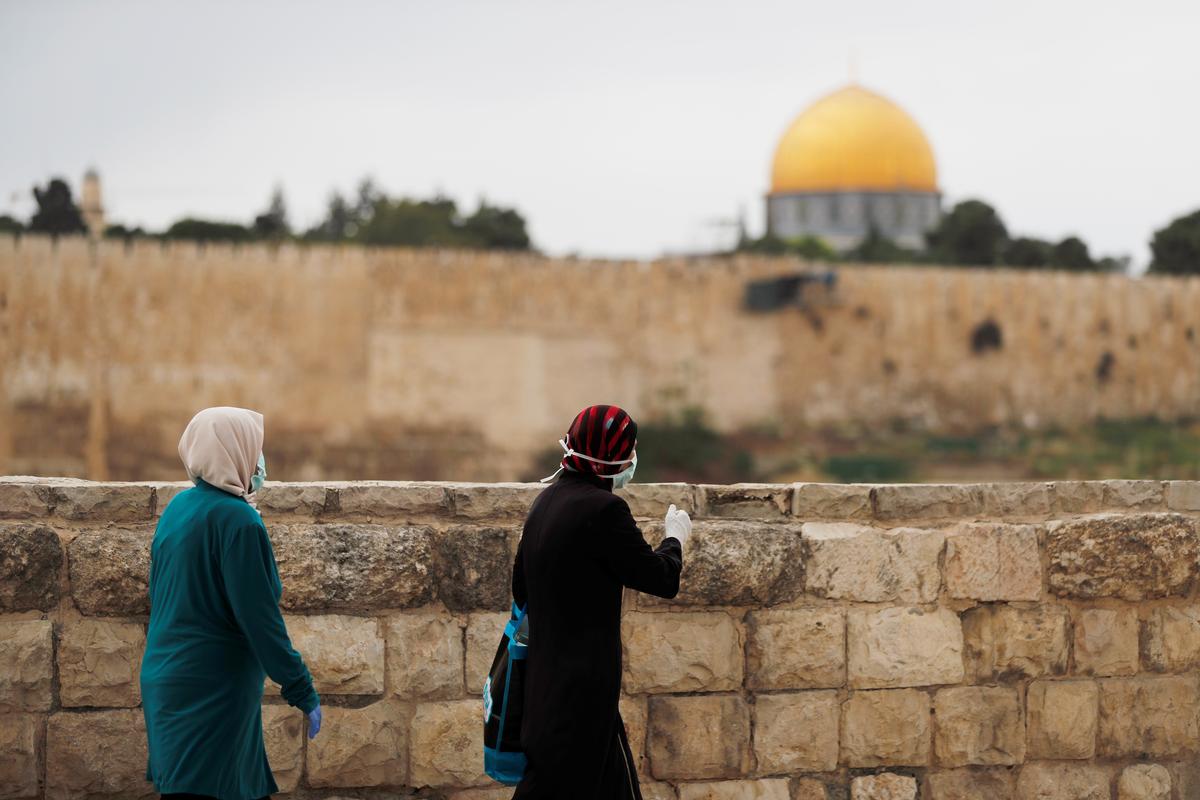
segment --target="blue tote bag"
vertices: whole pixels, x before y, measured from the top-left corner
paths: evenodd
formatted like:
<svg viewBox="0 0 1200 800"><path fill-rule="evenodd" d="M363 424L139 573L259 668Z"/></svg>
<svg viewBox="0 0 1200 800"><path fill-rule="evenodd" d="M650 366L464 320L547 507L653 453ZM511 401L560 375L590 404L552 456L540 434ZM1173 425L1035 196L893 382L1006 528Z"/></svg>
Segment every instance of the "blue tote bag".
<svg viewBox="0 0 1200 800"><path fill-rule="evenodd" d="M525 610L514 603L510 620L506 625L483 690L484 716L484 770L491 778L505 785L517 785L523 777L526 766L526 757L520 747L520 734L524 695L526 659L528 644L528 620Z"/></svg>

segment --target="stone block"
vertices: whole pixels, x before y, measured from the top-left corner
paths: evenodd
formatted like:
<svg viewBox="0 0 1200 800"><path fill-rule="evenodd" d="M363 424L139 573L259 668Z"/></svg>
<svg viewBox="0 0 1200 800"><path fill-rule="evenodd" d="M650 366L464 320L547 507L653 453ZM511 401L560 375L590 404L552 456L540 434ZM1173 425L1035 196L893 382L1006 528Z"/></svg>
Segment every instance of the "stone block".
<svg viewBox="0 0 1200 800"><path fill-rule="evenodd" d="M1068 663L1069 639L1069 613L1065 608L1054 606L1039 606L1028 608L998 605L976 607L964 613L962 622L968 679L980 683L1065 674Z"/></svg>
<svg viewBox="0 0 1200 800"><path fill-rule="evenodd" d="M874 487L875 499L875 517L882 520L903 520L960 518L974 518L983 512L983 497L981 488L977 485L947 484L889 484Z"/></svg>
<svg viewBox="0 0 1200 800"><path fill-rule="evenodd" d="M658 520L664 518L668 508L673 504L693 517L697 516L698 503L696 487L685 483L655 483L647 484L633 483L615 493L626 501L634 517L638 518Z"/></svg>
<svg viewBox="0 0 1200 800"><path fill-rule="evenodd" d="M1171 481L1167 483L1166 496L1167 507L1173 511L1193 512L1200 511L1200 481Z"/></svg>
<svg viewBox="0 0 1200 800"><path fill-rule="evenodd" d="M448 800L511 800L514 789L510 787L497 786L489 788L475 788L452 792L446 796ZM649 800L648 796L645 800Z"/></svg>
<svg viewBox="0 0 1200 800"><path fill-rule="evenodd" d="M1100 511L1104 506L1104 483L1095 481L1058 481L1051 484L1055 511L1072 514L1094 513Z"/></svg>
<svg viewBox="0 0 1200 800"><path fill-rule="evenodd" d="M825 785L818 780L810 778L799 778L793 785L793 791L792 800L828 800L828 797Z"/></svg>
<svg viewBox="0 0 1200 800"><path fill-rule="evenodd" d="M1118 781L1118 800L1171 800L1172 781L1169 771L1160 764L1139 764L1126 767L1122 772Z"/></svg>
<svg viewBox="0 0 1200 800"><path fill-rule="evenodd" d="M762 774L780 774L796 772L829 772L837 769L839 757L839 727L840 705L836 691L827 690L758 696L755 705L755 728L754 747L758 772Z"/></svg>
<svg viewBox="0 0 1200 800"><path fill-rule="evenodd" d="M905 528L884 530L847 523L807 523L802 526L806 572L806 592L825 598L866 602L898 601L908 603L932 602L937 598L941 585L940 560L945 538L941 532Z"/></svg>
<svg viewBox="0 0 1200 800"><path fill-rule="evenodd" d="M684 783L679 786L679 800L791 800L788 779L772 778L771 779L741 780L700 783Z"/></svg>
<svg viewBox="0 0 1200 800"><path fill-rule="evenodd" d="M479 612L470 615L467 619L465 641L465 658L466 692L473 696L481 696L485 682L499 646L504 627L510 618L510 613L488 612Z"/></svg>
<svg viewBox="0 0 1200 800"><path fill-rule="evenodd" d="M265 749L270 765L281 794L294 791L298 785L303 769L303 741L307 729L303 713L288 706L277 704L262 706L262 719Z"/></svg>
<svg viewBox="0 0 1200 800"><path fill-rule="evenodd" d="M508 530L496 527L457 526L435 534L433 539L434 569L438 597L450 611L459 612L482 610L491 611L504 611L511 607L511 584L513 557Z"/></svg>
<svg viewBox="0 0 1200 800"><path fill-rule="evenodd" d="M742 776L750 769L750 712L741 697L729 695L699 695L695 696L656 696L649 699L648 749L653 777L659 780L697 780Z"/></svg>
<svg viewBox="0 0 1200 800"><path fill-rule="evenodd" d="M432 547L432 529L425 527L387 527L376 525L276 525L269 529L283 587L282 606L288 610L350 611L357 613L380 609L410 608L427 604L433 600Z"/></svg>
<svg viewBox="0 0 1200 800"><path fill-rule="evenodd" d="M30 610L50 611L57 603L59 596L59 573L63 563L63 550L57 534L49 527L23 524L19 525L0 525L0 612L16 612Z"/></svg>
<svg viewBox="0 0 1200 800"><path fill-rule="evenodd" d="M379 622L374 618L328 614L307 616L289 615L286 619L287 629L295 649L300 653L313 676L314 687L320 695L379 695L384 691L384 644L379 632Z"/></svg>
<svg viewBox="0 0 1200 800"><path fill-rule="evenodd" d="M1035 601L1040 599L1042 590L1042 569L1036 528L1028 525L976 524L956 526L946 540L945 581L950 597L983 601Z"/></svg>
<svg viewBox="0 0 1200 800"><path fill-rule="evenodd" d="M695 522L685 553L679 596L669 602L643 594L638 601L647 607L677 606L682 604L711 606L772 605L796 600L803 595L804 567L800 527L794 525L758 523L738 520ZM661 540L662 524L657 522L646 526L647 540Z"/></svg>
<svg viewBox="0 0 1200 800"><path fill-rule="evenodd" d="M1110 778L1107 770L1103 767L1084 764L1074 764L1067 762L1034 762L1022 766L1017 782L1016 800L1111 800Z"/></svg>
<svg viewBox="0 0 1200 800"><path fill-rule="evenodd" d="M1061 596L1089 599L1100 597L1119 597L1129 601L1185 595L1193 588L1200 565L1200 532L1195 521L1178 514L1133 513L1122 515L1107 515L1050 524L1047 530L1046 550L1049 562L1049 585L1052 592Z"/></svg>
<svg viewBox="0 0 1200 800"><path fill-rule="evenodd" d="M1138 671L1139 647L1139 624L1136 607L1113 609L1084 609L1076 615L1074 629L1074 643L1075 671L1080 674L1099 676L1122 676L1133 675Z"/></svg>
<svg viewBox="0 0 1200 800"><path fill-rule="evenodd" d="M940 764L949 767L972 765L1010 765L1022 763L1026 748L1025 723L1020 695L1016 688L967 686L944 689L937 692L934 701L934 714L937 724L935 751Z"/></svg>
<svg viewBox="0 0 1200 800"><path fill-rule="evenodd" d="M872 516L871 486L861 485L806 483L793 484L793 497L792 516L801 519L865 520Z"/></svg>
<svg viewBox="0 0 1200 800"><path fill-rule="evenodd" d="M1161 509L1165 504L1165 487L1163 482L1146 480L1108 480L1103 482L1104 490L1104 504L1107 509Z"/></svg>
<svg viewBox="0 0 1200 800"><path fill-rule="evenodd" d="M117 796L125 800L155 797L154 787L145 780L147 761L147 743L143 714L140 709L122 709L93 712L64 712L51 715L47 723L45 793L46 800L54 800L99 795Z"/></svg>
<svg viewBox="0 0 1200 800"><path fill-rule="evenodd" d="M678 793L672 784L664 782L655 782L643 780L639 777L641 791L643 796L643 800L678 800Z"/></svg>
<svg viewBox="0 0 1200 800"><path fill-rule="evenodd" d="M913 689L852 692L842 707L841 742L841 763L852 768L887 766L924 766L930 762L931 742L930 701L927 693Z"/></svg>
<svg viewBox="0 0 1200 800"><path fill-rule="evenodd" d="M483 785L492 782L483 771L483 756L480 742L482 725L481 704L477 699L426 703L418 705L412 722L410 760L410 784L417 786L445 787L449 786L466 787Z"/></svg>
<svg viewBox="0 0 1200 800"><path fill-rule="evenodd" d="M932 611L924 611L918 608L895 607L876 610L852 610L847 617L848 683L852 688L888 688L960 683L963 678L963 635L959 619L952 611L942 608Z"/></svg>
<svg viewBox="0 0 1200 800"><path fill-rule="evenodd" d="M403 698L430 699L456 699L462 696L464 675L463 626L458 619L440 614L415 613L398 615L389 618L386 625L389 692ZM481 697L482 683L478 688Z"/></svg>
<svg viewBox="0 0 1200 800"><path fill-rule="evenodd" d="M1183 608L1163 607L1151 609L1142 627L1140 651L1143 665L1145 669L1161 672L1183 672L1200 667L1200 606L1188 606Z"/></svg>
<svg viewBox="0 0 1200 800"><path fill-rule="evenodd" d="M915 778L908 776L891 773L880 773L882 774L864 776L853 778L851 782L851 800L917 800L917 783Z"/></svg>
<svg viewBox="0 0 1200 800"><path fill-rule="evenodd" d="M1016 777L1016 773L1008 769L980 769L963 768L952 770L929 773L927 779L927 790L928 800L1014 800Z"/></svg>
<svg viewBox="0 0 1200 800"><path fill-rule="evenodd" d="M845 614L841 609L806 608L752 611L748 617L747 684L752 689L794 689L835 688L843 686L846 680L845 650L846 634Z"/></svg>
<svg viewBox="0 0 1200 800"><path fill-rule="evenodd" d="M0 519L34 519L48 516L50 501L50 487L33 483L22 483L0 478Z"/></svg>
<svg viewBox="0 0 1200 800"><path fill-rule="evenodd" d="M1053 505L1053 493L1052 484L1045 483L1003 482L984 484L980 486L982 498L983 514L988 517L1000 518L1021 517L1044 517L1051 513Z"/></svg>
<svg viewBox="0 0 1200 800"><path fill-rule="evenodd" d="M1200 732L1200 684L1196 675L1109 679L1100 681L1099 704L1098 755L1106 757L1166 757L1195 749Z"/></svg>
<svg viewBox="0 0 1200 800"><path fill-rule="evenodd" d="M1036 759L1092 759L1095 753L1098 724L1098 686L1092 681L1050 681L1038 680L1030 683L1027 692L1028 738L1028 757Z"/></svg>
<svg viewBox="0 0 1200 800"><path fill-rule="evenodd" d="M137 707L140 703L140 665L146 638L142 624L84 618L64 627L58 653L61 705L68 707Z"/></svg>
<svg viewBox="0 0 1200 800"><path fill-rule="evenodd" d="M306 767L308 785L315 787L361 787L404 784L407 780L408 716L402 709L386 702L378 702L362 708L323 707L323 728L317 737L308 741Z"/></svg>
<svg viewBox="0 0 1200 800"><path fill-rule="evenodd" d="M151 482L150 486L154 489L154 502L155 516L160 517L176 496L189 489L195 487L189 480L179 482Z"/></svg>
<svg viewBox="0 0 1200 800"><path fill-rule="evenodd" d="M256 501L259 512L269 525L273 517L282 515L316 517L325 511L329 490L324 483L295 483L267 482L257 494Z"/></svg>
<svg viewBox="0 0 1200 800"><path fill-rule="evenodd" d="M56 485L51 490L51 500L54 515L73 520L94 520L106 522L125 522L149 520L154 518L153 499L154 488L148 483L119 483L81 482L73 485Z"/></svg>
<svg viewBox="0 0 1200 800"><path fill-rule="evenodd" d="M71 590L75 604L85 615L129 616L149 614L148 586L151 542L153 533L151 529L120 529L106 528L83 531L71 541L68 547Z"/></svg>
<svg viewBox="0 0 1200 800"><path fill-rule="evenodd" d="M0 621L0 711L48 711L52 704L53 662L53 626L49 621L32 620L28 621Z"/></svg>
<svg viewBox="0 0 1200 800"><path fill-rule="evenodd" d="M410 522L449 514L449 495L445 486L433 483L413 482L358 481L333 483L327 485L337 493L339 516L357 520L399 520Z"/></svg>
<svg viewBox="0 0 1200 800"><path fill-rule="evenodd" d="M740 624L730 615L722 612L640 613L626 614L623 621L624 667L624 689L630 694L703 691L732 691L741 688L743 674L743 636Z"/></svg>
<svg viewBox="0 0 1200 800"><path fill-rule="evenodd" d="M39 744L42 716L30 714L0 714L0 800L14 800L39 797Z"/></svg>
<svg viewBox="0 0 1200 800"><path fill-rule="evenodd" d="M703 516L737 519L760 520L782 519L790 515L792 504L792 490L790 486L775 484L755 484L746 483L729 485L702 485L697 487L699 503Z"/></svg>
<svg viewBox="0 0 1200 800"><path fill-rule="evenodd" d="M520 520L524 518L533 502L546 486L539 483L515 483L469 484L463 483L446 485L451 509L457 516L475 520Z"/></svg>
<svg viewBox="0 0 1200 800"><path fill-rule="evenodd" d="M635 760L635 768L639 774L647 773L646 757L647 711L647 699L622 696L619 701L619 712L626 731L626 737Z"/></svg>

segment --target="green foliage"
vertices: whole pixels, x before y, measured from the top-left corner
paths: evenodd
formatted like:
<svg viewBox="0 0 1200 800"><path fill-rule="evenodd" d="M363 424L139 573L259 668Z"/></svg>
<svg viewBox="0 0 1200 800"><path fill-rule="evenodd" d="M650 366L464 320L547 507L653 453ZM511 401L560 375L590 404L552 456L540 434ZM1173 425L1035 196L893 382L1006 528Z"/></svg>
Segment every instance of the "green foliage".
<svg viewBox="0 0 1200 800"><path fill-rule="evenodd" d="M1057 267L1069 270L1082 271L1089 271L1095 269L1095 263L1091 256L1087 244L1077 237L1072 236L1064 239L1054 246L1051 257L1051 265Z"/></svg>
<svg viewBox="0 0 1200 800"><path fill-rule="evenodd" d="M807 236L789 239L783 239L769 233L758 239L742 237L736 248L737 252L758 253L768 255L793 255L808 259L832 261L838 259L838 253L819 237Z"/></svg>
<svg viewBox="0 0 1200 800"><path fill-rule="evenodd" d="M0 215L0 234L12 234L16 235L22 233L25 228L23 224L15 218L9 215Z"/></svg>
<svg viewBox="0 0 1200 800"><path fill-rule="evenodd" d="M268 209L263 213L256 216L252 226L255 236L260 239L278 240L290 236L291 231L287 217L286 204L281 187L276 186L270 200Z"/></svg>
<svg viewBox="0 0 1200 800"><path fill-rule="evenodd" d="M865 452L846 455L831 456L823 462L823 470L838 482L848 483L877 482L902 482L912 475L912 464L903 457L882 453Z"/></svg>
<svg viewBox="0 0 1200 800"><path fill-rule="evenodd" d="M478 209L463 222L463 230L467 237L475 242L473 246L493 249L528 250L531 244L523 217L514 210L491 205L481 199Z"/></svg>
<svg viewBox="0 0 1200 800"><path fill-rule="evenodd" d="M1200 274L1200 209L1187 215L1175 219L1162 229L1155 231L1151 243L1151 248L1153 257L1150 267L1150 272L1166 274Z"/></svg>
<svg viewBox="0 0 1200 800"><path fill-rule="evenodd" d="M78 206L74 202L69 185L62 178L55 178L50 180L45 189L34 187L33 192L38 208L30 222L29 231L39 233L46 233L54 235L78 233L86 233L87 229Z"/></svg>
<svg viewBox="0 0 1200 800"><path fill-rule="evenodd" d="M1010 266L1025 268L1046 267L1052 262L1054 246L1050 242L1030 237L1018 237L1009 241L1005 247L1003 257L1003 263Z"/></svg>
<svg viewBox="0 0 1200 800"><path fill-rule="evenodd" d="M138 238L148 238L152 236L141 227L129 228L121 223L107 226L103 234L104 238L128 240Z"/></svg>
<svg viewBox="0 0 1200 800"><path fill-rule="evenodd" d="M721 434L711 427L703 410L695 407L691 407L662 419L639 423L637 450L639 458L637 477L640 482L673 481L728 483L743 481L753 481L758 478L752 454L736 445L732 438Z"/></svg>
<svg viewBox="0 0 1200 800"><path fill-rule="evenodd" d="M1007 229L995 209L985 202L973 199L958 203L950 212L943 216L937 228L927 235L930 252L935 261L947 264L990 266L997 264L1008 240Z"/></svg>
<svg viewBox="0 0 1200 800"><path fill-rule="evenodd" d="M872 225L868 233L858 245L845 254L845 258L850 261L869 263L916 263L923 260L920 253L901 247L885 236L876 228Z"/></svg>
<svg viewBox="0 0 1200 800"><path fill-rule="evenodd" d="M172 224L163 234L163 239L176 240L242 242L252 241L255 237L253 230L237 223L205 220L194 218L184 218Z"/></svg>

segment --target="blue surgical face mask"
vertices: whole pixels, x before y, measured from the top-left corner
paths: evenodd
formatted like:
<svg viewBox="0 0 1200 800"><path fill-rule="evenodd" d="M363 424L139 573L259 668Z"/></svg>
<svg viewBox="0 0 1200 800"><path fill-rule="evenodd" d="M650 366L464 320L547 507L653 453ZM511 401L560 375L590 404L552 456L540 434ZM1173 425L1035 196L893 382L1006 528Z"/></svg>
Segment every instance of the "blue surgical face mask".
<svg viewBox="0 0 1200 800"><path fill-rule="evenodd" d="M629 467L616 475L612 476L613 486L614 490L623 488L631 482L635 474L637 463L637 455L635 451L632 457L631 463Z"/></svg>
<svg viewBox="0 0 1200 800"><path fill-rule="evenodd" d="M267 475L265 457L261 452L255 470L251 477L251 494L257 493L261 489Z"/></svg>

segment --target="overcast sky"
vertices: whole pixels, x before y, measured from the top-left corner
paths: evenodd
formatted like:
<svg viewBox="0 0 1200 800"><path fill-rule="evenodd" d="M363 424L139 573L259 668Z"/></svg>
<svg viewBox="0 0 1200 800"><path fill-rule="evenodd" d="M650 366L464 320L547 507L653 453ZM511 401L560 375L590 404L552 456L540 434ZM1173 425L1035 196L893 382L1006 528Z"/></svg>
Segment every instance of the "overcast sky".
<svg viewBox="0 0 1200 800"><path fill-rule="evenodd" d="M786 126L807 104L847 81L852 58L863 84L890 97L912 114L932 141L947 202L978 196L995 204L1013 232L1055 238L1075 232L1101 253L1126 253L1144 265L1151 231L1200 204L1200 4L1193 0L879 1L689 2L333 2L0 2L0 213L30 214L30 186L61 173L77 188L88 165L100 170L110 220L159 228L184 215L246 220L265 208L273 184L283 185L293 225L306 226L318 219L331 188L347 191L369 173L390 193L424 196L440 190L472 208L479 197L518 207L529 219L535 243L548 252L641 257L711 246L727 234L716 224L745 210L753 232L760 232L773 149Z"/></svg>

